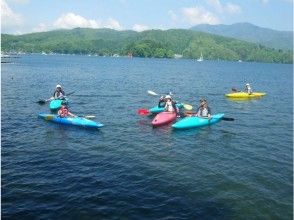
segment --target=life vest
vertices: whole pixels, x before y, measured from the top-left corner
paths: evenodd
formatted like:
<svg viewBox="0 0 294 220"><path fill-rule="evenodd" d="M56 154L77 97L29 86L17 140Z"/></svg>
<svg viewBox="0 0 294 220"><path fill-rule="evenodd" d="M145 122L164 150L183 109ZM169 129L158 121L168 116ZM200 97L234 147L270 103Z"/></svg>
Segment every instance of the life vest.
<svg viewBox="0 0 294 220"><path fill-rule="evenodd" d="M54 98L56 99L60 97L65 96L65 94L63 90L58 91L56 90L53 95Z"/></svg>
<svg viewBox="0 0 294 220"><path fill-rule="evenodd" d="M174 112L175 110L173 106L173 105L172 101L167 101L166 103L165 110L168 112Z"/></svg>
<svg viewBox="0 0 294 220"><path fill-rule="evenodd" d="M207 107L200 107L198 110L197 115L201 117L207 117L210 113L211 115L210 111L210 108L209 107L205 108Z"/></svg>
<svg viewBox="0 0 294 220"><path fill-rule="evenodd" d="M58 110L58 115L63 118L63 117L67 117L68 115L68 109L64 106L63 105L59 111Z"/></svg>

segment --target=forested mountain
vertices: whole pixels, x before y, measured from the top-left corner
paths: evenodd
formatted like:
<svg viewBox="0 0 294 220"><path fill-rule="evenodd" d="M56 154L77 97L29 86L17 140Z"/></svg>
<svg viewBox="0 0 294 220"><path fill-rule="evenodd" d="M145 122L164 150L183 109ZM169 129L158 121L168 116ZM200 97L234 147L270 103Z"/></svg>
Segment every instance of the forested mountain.
<svg viewBox="0 0 294 220"><path fill-rule="evenodd" d="M199 31L218 35L227 37L231 37L236 39L243 40L254 43L260 44L264 46L277 49L288 50L293 50L293 31L278 31L266 28L259 27L249 23L236 23L231 25L216 25L202 24L192 27L191 30Z"/></svg>
<svg viewBox="0 0 294 220"><path fill-rule="evenodd" d="M114 54L125 55L130 55L138 57L144 57L173 58L175 54L181 54L185 58L198 58L202 52L204 60L236 60L265 62L292 63L293 59L293 53L267 48L261 45L238 40L190 30L179 29L161 30L150 30L142 32L128 31L117 31L109 29L98 29L76 28L71 30L59 30L21 35L12 35L2 34L1 48L2 52L50 53L71 54L90 54L110 56Z"/></svg>

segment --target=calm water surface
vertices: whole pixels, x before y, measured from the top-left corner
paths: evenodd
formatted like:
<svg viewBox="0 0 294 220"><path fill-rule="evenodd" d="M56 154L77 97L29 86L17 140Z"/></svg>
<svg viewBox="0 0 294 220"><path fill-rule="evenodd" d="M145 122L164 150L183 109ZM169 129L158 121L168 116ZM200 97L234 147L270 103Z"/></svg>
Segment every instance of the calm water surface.
<svg viewBox="0 0 294 220"><path fill-rule="evenodd" d="M1 98L2 214L2 219L293 219L293 213L293 89L293 66L276 64L224 62L209 61L197 62L190 60L108 58L79 56L49 56L27 55L1 66L2 94ZM227 117L234 117L235 121L222 121L214 126L184 131L173 131L170 126L154 129L150 126L152 118L138 116L135 111L140 108L150 108L157 104L158 98L147 95L147 90L152 90L160 94L172 91L178 100L192 105L196 108L199 97L206 97L214 113L225 113ZM70 98L70 109L77 114L89 114L97 116L95 120L106 125L98 131L62 126L47 122L37 117L40 112L50 112L47 105L41 106L35 103L37 100L50 97L55 87L59 82L67 92L76 91ZM225 98L224 94L232 87L242 88L245 82L251 82L254 90L268 93L263 99L247 101L232 101Z"/></svg>

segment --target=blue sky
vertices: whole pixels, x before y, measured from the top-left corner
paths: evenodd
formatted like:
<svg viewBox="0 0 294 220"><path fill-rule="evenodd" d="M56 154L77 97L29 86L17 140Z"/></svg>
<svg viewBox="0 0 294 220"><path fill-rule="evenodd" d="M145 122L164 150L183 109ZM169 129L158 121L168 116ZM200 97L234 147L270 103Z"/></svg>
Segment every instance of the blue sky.
<svg viewBox="0 0 294 220"><path fill-rule="evenodd" d="M195 25L204 23L213 24L231 24L239 22L248 22L263 27L279 30L293 30L293 0L1 0L1 33L19 34L65 28L83 27L100 28L106 27L118 30L133 30L140 31L153 29L189 28Z"/></svg>

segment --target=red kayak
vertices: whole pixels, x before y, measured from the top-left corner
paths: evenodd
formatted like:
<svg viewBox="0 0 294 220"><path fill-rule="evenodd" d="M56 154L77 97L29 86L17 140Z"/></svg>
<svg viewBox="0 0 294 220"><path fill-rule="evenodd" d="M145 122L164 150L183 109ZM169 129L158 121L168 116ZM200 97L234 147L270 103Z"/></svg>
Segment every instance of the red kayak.
<svg viewBox="0 0 294 220"><path fill-rule="evenodd" d="M176 118L176 113L174 112L162 112L158 114L157 114L155 118L154 118L152 122L151 122L154 127L157 126L159 126L167 124L175 120Z"/></svg>

